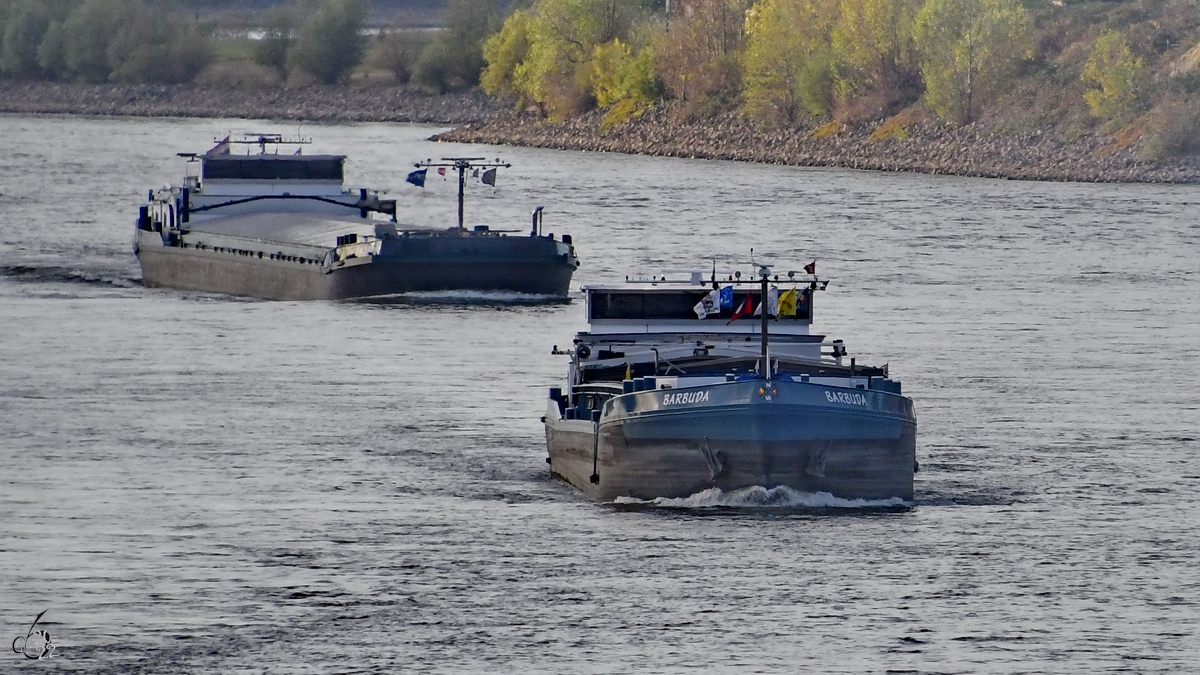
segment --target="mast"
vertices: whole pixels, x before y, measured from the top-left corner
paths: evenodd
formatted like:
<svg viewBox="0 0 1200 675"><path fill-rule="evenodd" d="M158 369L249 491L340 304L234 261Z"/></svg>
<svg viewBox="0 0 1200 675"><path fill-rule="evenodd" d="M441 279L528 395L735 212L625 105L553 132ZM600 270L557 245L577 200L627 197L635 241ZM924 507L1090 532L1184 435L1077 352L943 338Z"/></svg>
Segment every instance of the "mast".
<svg viewBox="0 0 1200 675"><path fill-rule="evenodd" d="M439 163L428 160L414 164L418 168L452 168L458 171L458 201L457 205L458 229L464 229L464 200L466 173L469 169L492 171L497 168L510 168L511 164L502 162L497 158L493 162L480 157L462 157L460 158L443 158ZM490 183L487 179L487 175L485 172L483 180L494 186L494 172Z"/></svg>
<svg viewBox="0 0 1200 675"><path fill-rule="evenodd" d="M460 230L464 229L464 199L466 162L456 162L456 167L458 171L458 194L457 207L458 227Z"/></svg>
<svg viewBox="0 0 1200 675"><path fill-rule="evenodd" d="M761 265L759 271L761 278L761 294L760 298L761 318L761 344L763 371L762 371L764 379L770 378L770 369L768 349L768 315L769 309L767 305L770 265Z"/></svg>

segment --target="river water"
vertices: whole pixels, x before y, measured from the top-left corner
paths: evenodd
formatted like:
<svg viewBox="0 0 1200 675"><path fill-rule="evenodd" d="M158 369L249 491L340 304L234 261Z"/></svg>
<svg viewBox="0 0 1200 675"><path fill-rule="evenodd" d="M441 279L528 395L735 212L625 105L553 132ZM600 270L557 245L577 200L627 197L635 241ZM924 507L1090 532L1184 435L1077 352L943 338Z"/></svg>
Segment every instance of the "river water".
<svg viewBox="0 0 1200 675"><path fill-rule="evenodd" d="M842 673L1170 673L1195 670L1200 651L1200 187L1044 184L429 143L436 127L398 125L285 126L257 121L0 116L0 572L0 644L25 635L38 612L58 648L46 661L0 652L1 672ZM817 299L817 329L846 341L860 363L889 364L919 411L916 502L899 508L849 504L802 494L705 495L663 504L597 505L548 476L541 424L546 388L562 380L567 362L549 352L584 327L581 301L547 305L499 296L422 296L391 304L269 302L142 287L130 247L133 217L148 188L179 180L184 162L173 153L201 151L230 131L299 133L315 140L309 150L347 154L350 183L390 190L408 223L454 218L453 183L432 178L424 192L402 181L414 160L467 155L510 160L495 189L470 185L467 222L525 230L533 205L546 205L545 229L573 235L583 263L575 286L668 268L747 265L751 255L796 268L813 260L832 283Z"/></svg>

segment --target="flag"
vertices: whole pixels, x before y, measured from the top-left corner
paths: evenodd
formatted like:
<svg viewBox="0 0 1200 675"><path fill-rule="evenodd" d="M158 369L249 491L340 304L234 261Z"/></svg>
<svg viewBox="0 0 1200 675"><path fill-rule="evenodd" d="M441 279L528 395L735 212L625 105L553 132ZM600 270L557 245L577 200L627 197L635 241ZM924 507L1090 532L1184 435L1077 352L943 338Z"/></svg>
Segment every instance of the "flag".
<svg viewBox="0 0 1200 675"><path fill-rule="evenodd" d="M882 367L882 373L884 378L888 378L889 376L889 363L885 363Z"/></svg>
<svg viewBox="0 0 1200 675"><path fill-rule="evenodd" d="M206 154L211 155L230 154L231 150L231 139L228 134L224 139L220 141L217 145L210 149Z"/></svg>
<svg viewBox="0 0 1200 675"><path fill-rule="evenodd" d="M720 314L720 291L714 289L703 297L693 308L699 319L704 319L710 314Z"/></svg>
<svg viewBox="0 0 1200 675"><path fill-rule="evenodd" d="M720 298L719 307L723 309L727 308L732 309L733 305L733 286L726 286L720 289Z"/></svg>
<svg viewBox="0 0 1200 675"><path fill-rule="evenodd" d="M438 171L437 171L439 175L444 177L446 175L446 171L445 167L438 167Z"/></svg>
<svg viewBox="0 0 1200 675"><path fill-rule="evenodd" d="M747 293L745 300L739 308L735 309L732 317L727 324L731 323L744 315L751 315L753 311L751 295Z"/></svg>
<svg viewBox="0 0 1200 675"><path fill-rule="evenodd" d="M406 178L406 181L415 185L423 188L425 184L427 172L427 169L420 169L409 173Z"/></svg>
<svg viewBox="0 0 1200 675"><path fill-rule="evenodd" d="M805 266L804 270L807 274L814 275L816 274L816 261L814 260L813 262Z"/></svg>
<svg viewBox="0 0 1200 675"><path fill-rule="evenodd" d="M474 169L471 175L472 178L478 178L479 176L479 169L477 168L475 169Z"/></svg>
<svg viewBox="0 0 1200 675"><path fill-rule="evenodd" d="M625 381L626 380L632 379L631 366L627 361L626 365L626 369L624 377Z"/></svg>
<svg viewBox="0 0 1200 675"><path fill-rule="evenodd" d="M778 316L782 317L789 316L796 316L796 303L797 289L793 288L783 292L779 297L779 309Z"/></svg>
<svg viewBox="0 0 1200 675"><path fill-rule="evenodd" d="M768 289L766 304L768 316L778 316L779 296L779 291L777 287L772 287ZM759 306L754 313L755 316L761 316L763 309L763 303L760 302Z"/></svg>
<svg viewBox="0 0 1200 675"><path fill-rule="evenodd" d="M481 177L481 182L494 187L496 179L496 169L492 168L484 172Z"/></svg>

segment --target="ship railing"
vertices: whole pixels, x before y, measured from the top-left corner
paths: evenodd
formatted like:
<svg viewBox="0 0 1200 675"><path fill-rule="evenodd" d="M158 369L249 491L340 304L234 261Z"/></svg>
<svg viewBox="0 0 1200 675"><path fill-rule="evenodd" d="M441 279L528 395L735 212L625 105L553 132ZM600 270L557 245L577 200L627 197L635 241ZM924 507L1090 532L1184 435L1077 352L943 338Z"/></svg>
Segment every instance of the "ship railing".
<svg viewBox="0 0 1200 675"><path fill-rule="evenodd" d="M262 238L231 234L207 232L202 230L184 229L181 233L187 237L189 245L194 240L198 243L204 243L206 248L221 247L233 247L243 241L245 247L266 252L270 249L276 249L289 255L309 256L316 253L318 258L332 247L279 241Z"/></svg>

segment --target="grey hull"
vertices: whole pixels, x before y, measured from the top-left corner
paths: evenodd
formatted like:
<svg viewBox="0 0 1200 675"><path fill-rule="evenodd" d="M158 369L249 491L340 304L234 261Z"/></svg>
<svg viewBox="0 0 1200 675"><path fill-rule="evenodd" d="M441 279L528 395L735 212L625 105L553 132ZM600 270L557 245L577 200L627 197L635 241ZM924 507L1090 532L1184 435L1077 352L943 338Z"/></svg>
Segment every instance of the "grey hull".
<svg viewBox="0 0 1200 675"><path fill-rule="evenodd" d="M916 456L916 423L909 398L872 390L851 390L847 398L825 395L847 392L814 384L785 381L772 382L777 393L769 398L758 394L762 381L719 384L693 390L639 392L616 397L606 404L598 424L548 415L546 429L551 471L596 500L609 501L621 496L643 499L684 497L714 487L727 491L752 486L785 486L804 492L827 492L846 499L912 499ZM681 406L669 403L682 391L692 392ZM591 482L594 470L599 482Z"/></svg>
<svg viewBox="0 0 1200 675"><path fill-rule="evenodd" d="M157 233L138 231L139 242L135 250L146 286L215 292L277 300L339 300L420 291L460 290L509 291L566 298L576 263L573 257L553 254L553 242L513 237L511 242L497 236L490 241L460 240L453 249L416 252L383 250L381 255L328 263L323 250L293 248L292 255L273 256L274 245L251 242L216 248L165 246Z"/></svg>

